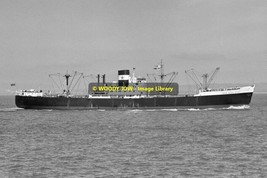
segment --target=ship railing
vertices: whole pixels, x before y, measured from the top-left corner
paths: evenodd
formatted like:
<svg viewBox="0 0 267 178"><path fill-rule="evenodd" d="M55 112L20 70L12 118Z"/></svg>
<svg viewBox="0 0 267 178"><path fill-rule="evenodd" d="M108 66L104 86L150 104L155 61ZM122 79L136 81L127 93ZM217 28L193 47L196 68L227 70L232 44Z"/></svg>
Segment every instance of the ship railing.
<svg viewBox="0 0 267 178"><path fill-rule="evenodd" d="M23 96L27 96L38 97L42 97L44 94L42 90L39 90L31 89L29 90L21 90L16 92L16 95Z"/></svg>
<svg viewBox="0 0 267 178"><path fill-rule="evenodd" d="M89 96L87 95L70 95L72 94L68 95L63 93L64 94L52 93L46 93L42 96L47 97L60 97L75 98L86 98Z"/></svg>
<svg viewBox="0 0 267 178"><path fill-rule="evenodd" d="M101 98L99 99L111 98L111 96L105 95L88 95L88 98Z"/></svg>
<svg viewBox="0 0 267 178"><path fill-rule="evenodd" d="M232 88L227 88L213 89L209 89L209 88L205 90L200 89L199 92L208 92L221 91L229 91L236 90L240 90L240 87L230 87Z"/></svg>

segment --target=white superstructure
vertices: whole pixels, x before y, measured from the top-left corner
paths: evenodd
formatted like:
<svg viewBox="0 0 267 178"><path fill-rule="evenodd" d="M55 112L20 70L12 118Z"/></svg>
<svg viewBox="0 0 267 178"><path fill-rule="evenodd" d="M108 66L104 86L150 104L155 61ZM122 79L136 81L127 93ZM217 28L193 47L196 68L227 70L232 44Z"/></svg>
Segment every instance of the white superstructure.
<svg viewBox="0 0 267 178"><path fill-rule="evenodd" d="M234 94L247 93L253 93L255 86L256 85L251 85L253 86L237 87L228 88L218 89L209 89L202 91L204 90L200 90L198 94L194 95L195 96L205 96L222 95Z"/></svg>
<svg viewBox="0 0 267 178"><path fill-rule="evenodd" d="M41 97L44 96L44 92L43 94L42 90L39 90L31 89L29 90L22 90L17 92L17 95L24 96Z"/></svg>

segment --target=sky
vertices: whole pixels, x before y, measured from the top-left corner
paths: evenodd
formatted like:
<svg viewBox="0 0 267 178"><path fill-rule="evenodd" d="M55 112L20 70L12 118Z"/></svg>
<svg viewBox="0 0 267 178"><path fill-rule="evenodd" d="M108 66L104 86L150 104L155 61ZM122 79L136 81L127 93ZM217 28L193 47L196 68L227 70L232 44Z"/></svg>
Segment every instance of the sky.
<svg viewBox="0 0 267 178"><path fill-rule="evenodd" d="M189 84L184 71L193 68L200 74L212 72L216 67L221 67L216 80L220 83L267 83L267 0L261 0L120 0L0 0L0 94L10 93L16 89L47 88L49 81L49 74L79 71L87 75L106 74L106 80L117 80L117 70L135 68L136 76L146 77L147 73L156 73L152 68L163 60L165 72L178 72L177 82L181 84ZM16 87L11 87L10 83L15 83Z"/></svg>

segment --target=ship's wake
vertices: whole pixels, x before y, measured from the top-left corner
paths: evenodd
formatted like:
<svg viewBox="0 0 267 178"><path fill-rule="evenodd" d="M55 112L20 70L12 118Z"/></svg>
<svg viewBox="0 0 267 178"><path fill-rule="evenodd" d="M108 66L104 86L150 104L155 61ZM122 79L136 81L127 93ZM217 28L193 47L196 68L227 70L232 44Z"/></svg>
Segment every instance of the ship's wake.
<svg viewBox="0 0 267 178"><path fill-rule="evenodd" d="M245 110L250 109L250 106L248 105L242 105L240 106L228 106L230 107L224 109L228 110Z"/></svg>
<svg viewBox="0 0 267 178"><path fill-rule="evenodd" d="M200 108L193 108L185 109L183 110L192 111L211 111L226 110L246 110L250 109L250 106L248 105L239 105L241 106L236 106L220 107L216 107Z"/></svg>
<svg viewBox="0 0 267 178"><path fill-rule="evenodd" d="M155 109L125 109L125 110L133 112L169 112L186 111L193 111L191 112L200 111L210 111L227 110L249 110L250 108L250 106L248 105L241 105L239 106L233 106L221 107L217 107L199 108L173 108ZM20 108L15 107L11 108L0 108L0 112L17 112L15 111L23 110L23 108ZM101 109L97 109L97 111L102 112L108 111L110 110ZM48 112L55 111L52 109L41 110L43 111L50 111ZM37 110L35 111L40 111L38 110Z"/></svg>
<svg viewBox="0 0 267 178"><path fill-rule="evenodd" d="M198 111L210 111L227 110L249 110L250 108L250 106L248 105L239 105L241 106L236 106L220 107L216 107L200 108L181 108L159 109L134 109L129 111L138 112L143 112L141 111L150 112L169 112L186 111L193 111L191 112Z"/></svg>
<svg viewBox="0 0 267 178"><path fill-rule="evenodd" d="M19 108L15 107L16 108L0 108L0 112L14 112L22 109L23 108Z"/></svg>

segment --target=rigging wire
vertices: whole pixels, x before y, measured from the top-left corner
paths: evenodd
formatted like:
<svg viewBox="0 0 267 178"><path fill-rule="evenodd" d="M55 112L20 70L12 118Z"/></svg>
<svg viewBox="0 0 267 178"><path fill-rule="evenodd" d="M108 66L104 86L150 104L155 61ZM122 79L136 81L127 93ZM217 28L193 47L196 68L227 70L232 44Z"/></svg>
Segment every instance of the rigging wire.
<svg viewBox="0 0 267 178"><path fill-rule="evenodd" d="M58 73L56 74L50 74L49 77L51 78L52 82L53 89L54 87L53 83L57 86L59 90L62 89L62 86L59 86L52 76L56 75L57 76L61 75Z"/></svg>
<svg viewBox="0 0 267 178"><path fill-rule="evenodd" d="M71 91L73 91L77 84L78 82L80 86L80 82L79 82L81 78L83 75L83 73L79 73L80 75L80 76L76 81L76 82L72 88ZM77 71L75 75L78 73Z"/></svg>

